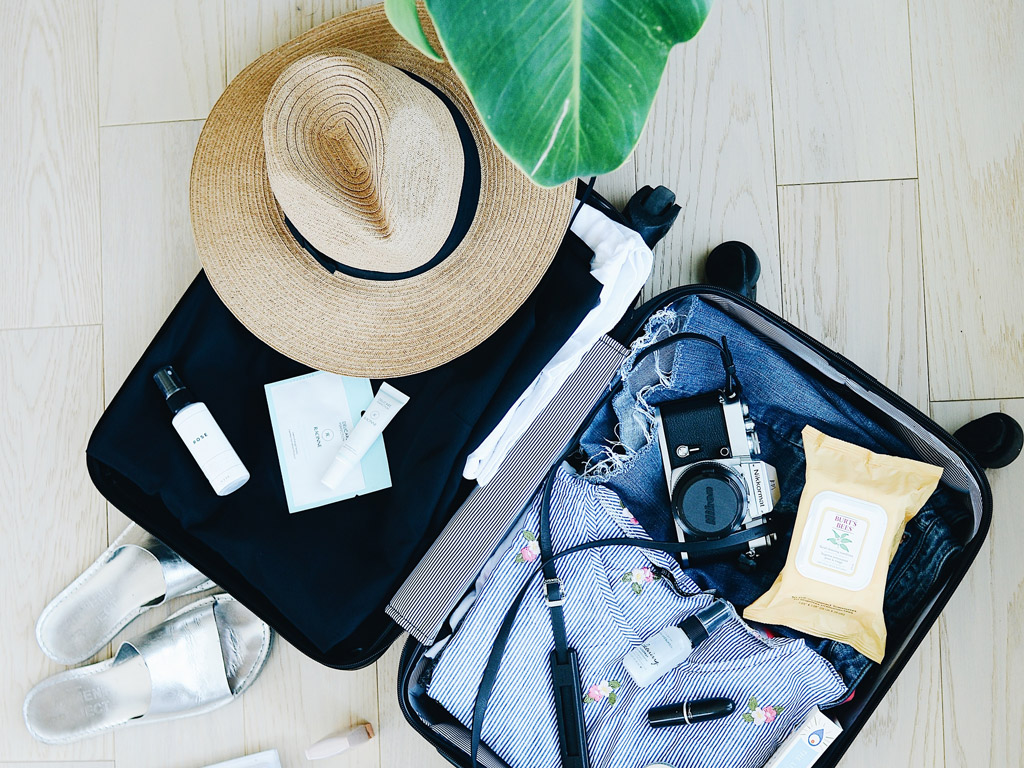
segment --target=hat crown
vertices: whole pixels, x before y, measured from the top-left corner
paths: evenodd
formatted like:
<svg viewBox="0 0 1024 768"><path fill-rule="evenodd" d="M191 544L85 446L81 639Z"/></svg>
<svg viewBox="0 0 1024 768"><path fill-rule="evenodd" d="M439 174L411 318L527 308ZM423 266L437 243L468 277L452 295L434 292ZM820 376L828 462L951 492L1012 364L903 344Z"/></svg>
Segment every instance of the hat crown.
<svg viewBox="0 0 1024 768"><path fill-rule="evenodd" d="M365 222L381 238L386 238L392 233L384 207L384 197L381 193L382 184L385 180L379 178L379 166L374 148L359 141L357 127L344 117L336 125L326 127L312 138L311 149L328 178L334 181L336 188L340 194L350 196L350 205L365 216Z"/></svg>
<svg viewBox="0 0 1024 768"><path fill-rule="evenodd" d="M456 219L465 167L461 141L450 111L436 95L402 71L352 50L334 50L299 58L282 72L271 90L264 113L263 134L268 177L275 199L296 229L316 250L340 263L363 271L403 273L429 262L444 243Z"/></svg>
<svg viewBox="0 0 1024 768"><path fill-rule="evenodd" d="M382 4L337 17L260 56L231 80L204 123L191 169L190 210L197 251L212 289L241 323L269 347L312 368L352 376L386 379L414 374L445 364L470 351L501 328L533 293L564 238L573 203L575 184L546 189L536 186L492 142L457 74L446 63L430 60L403 39L388 20ZM378 87L421 85L449 111L438 116L431 138L415 146L376 140L374 134L397 136L403 128L403 108L414 114L432 108L381 95L334 97L335 115L321 109L321 130L309 130L292 139L284 138L289 120L267 108L273 101L280 110L283 92L270 96L285 70L316 51L333 54L353 49L396 68L391 77L353 66ZM457 217L437 254L407 275L367 275L343 267L331 273L327 247L318 239L316 248L301 233L326 238L334 232L348 233L352 252L370 251L368 244L398 242L416 206L395 205L396 180L418 173L411 189L424 191L424 209L451 217L451 209L434 202L450 193L450 207L458 198ZM355 194L337 202L339 184L348 193L358 184L338 181L346 172L365 181L386 226L356 215ZM329 224L301 219L303 211L324 205L320 195L329 200ZM370 115L362 103L369 98L387 104L386 116ZM305 151L300 160L284 159L287 140ZM414 236L412 250L429 257L428 246ZM428 38L439 47L425 12L421 17ZM309 206L291 196L290 184L309 197ZM434 157L438 176L421 171ZM395 147L408 158L389 156L388 147ZM453 118L459 142L445 123ZM420 90L411 98L422 103L427 94Z"/></svg>

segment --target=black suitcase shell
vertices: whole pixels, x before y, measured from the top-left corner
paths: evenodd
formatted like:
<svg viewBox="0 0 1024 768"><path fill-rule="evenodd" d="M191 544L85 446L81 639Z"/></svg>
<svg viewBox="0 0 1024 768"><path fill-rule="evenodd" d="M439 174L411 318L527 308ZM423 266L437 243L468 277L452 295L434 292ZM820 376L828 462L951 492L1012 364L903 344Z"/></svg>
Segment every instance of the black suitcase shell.
<svg viewBox="0 0 1024 768"><path fill-rule="evenodd" d="M663 292L629 314L610 335L627 347L638 335L653 313L687 296L700 296L737 319L738 313L752 329L787 341L793 348L818 361L833 382L844 382L847 387L860 389L906 421L900 431L910 444L922 447L922 460L939 463L929 443L941 445L960 462L959 481L971 498L976 523L972 535L947 572L915 626L903 637L889 636L890 649L882 663L874 667L856 689L855 699L827 711L844 729L815 764L815 768L832 768L837 765L915 652L971 566L989 531L992 508L991 490L983 470L972 455L948 432L869 374L769 310L733 292L709 285L690 285ZM473 768L468 753L469 733L461 724L452 723L442 735L427 725L418 702L417 664L427 647L410 637L403 648L398 672L397 693L405 719L453 765ZM480 762L490 768L505 768L505 764L482 744Z"/></svg>
<svg viewBox="0 0 1024 768"><path fill-rule="evenodd" d="M609 335L627 347L636 338L650 316L663 307L687 296L700 296L757 331L770 335L813 363L828 378L873 401L871 406L899 416L901 436L922 449L922 460L936 462L936 445L957 463L959 483L970 496L975 518L975 530L912 629L905 637L890 637L891 651L857 688L855 700L828 711L843 725L843 731L817 763L815 768L831 768L836 765L895 681L966 574L984 542L991 522L992 500L989 484L980 465L952 435L860 368L772 312L739 295L712 285L690 285L666 291L629 313ZM216 553L196 547L183 529L173 526L154 526L154 500L101 463L87 455L88 470L98 490L122 512L145 527L215 580L223 568ZM234 576L230 581L230 593L276 628L288 640L313 659L337 669L358 669L374 662L401 636L402 628L382 614L375 617L374 641L352 653L331 656L321 652L300 633L289 625L259 590ZM426 648L410 637L403 648L399 668L397 694L403 714L414 729L454 765L471 768L468 752L468 732L459 724L449 730L450 737L441 735L427 725L417 704L417 664ZM619 212L595 193L590 202L610 217L625 224ZM163 335L196 289L194 284L159 332ZM303 366L283 361L281 378L307 371ZM505 768L503 763L483 747L480 760L494 768ZM450 510L450 517L468 492L467 488ZM218 301L212 292L201 301Z"/></svg>

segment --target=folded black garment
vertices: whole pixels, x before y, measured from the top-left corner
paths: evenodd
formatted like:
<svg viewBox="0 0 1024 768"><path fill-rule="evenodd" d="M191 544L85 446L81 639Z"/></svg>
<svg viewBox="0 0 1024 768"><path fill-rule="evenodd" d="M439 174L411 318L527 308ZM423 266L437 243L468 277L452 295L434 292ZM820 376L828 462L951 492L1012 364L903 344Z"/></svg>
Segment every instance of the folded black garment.
<svg viewBox="0 0 1024 768"><path fill-rule="evenodd" d="M88 469L98 489L121 511L160 538L309 654L337 667L357 666L373 658L394 626L383 612L388 599L430 545L471 485L461 478L466 456L480 443L598 301L601 286L590 274L591 250L570 232L544 277L524 305L489 339L458 359L428 372L388 381L411 398L384 432L392 488L289 515L263 385L310 372L309 368L276 352L248 332L216 297L203 272L197 277L108 407L94 431L87 450ZM250 472L250 482L229 496L217 497L171 426L171 416L151 378L157 367L173 364L196 399L206 403Z"/></svg>

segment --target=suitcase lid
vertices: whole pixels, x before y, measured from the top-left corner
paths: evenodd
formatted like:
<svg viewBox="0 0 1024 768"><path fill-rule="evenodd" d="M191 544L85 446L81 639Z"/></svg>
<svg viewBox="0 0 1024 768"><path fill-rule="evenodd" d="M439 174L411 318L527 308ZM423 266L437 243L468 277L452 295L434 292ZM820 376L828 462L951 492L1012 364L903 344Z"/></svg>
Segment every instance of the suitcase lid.
<svg viewBox="0 0 1024 768"><path fill-rule="evenodd" d="M597 301L601 286L590 273L591 250L571 231L544 278L525 305L485 343L445 366L419 375L388 380L411 398L385 432L392 488L288 516L263 385L308 373L312 370L278 353L250 334L219 301L202 272L195 279L111 402L95 428L87 449L87 465L95 486L117 508L167 544L274 627L288 641L322 664L344 669L363 667L381 656L402 631L383 610L394 593L474 486L460 477L467 455L493 428ZM173 429L169 414L150 377L157 367L172 363L198 400L206 403L251 474L250 482L228 496L217 498ZM594 194L591 203L610 216L615 209Z"/></svg>

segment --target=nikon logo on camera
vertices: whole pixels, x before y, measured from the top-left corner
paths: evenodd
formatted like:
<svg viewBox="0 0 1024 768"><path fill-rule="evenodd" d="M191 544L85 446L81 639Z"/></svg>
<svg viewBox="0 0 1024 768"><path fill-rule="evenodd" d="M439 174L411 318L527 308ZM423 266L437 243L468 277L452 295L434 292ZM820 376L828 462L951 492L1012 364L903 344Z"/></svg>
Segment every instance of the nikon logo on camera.
<svg viewBox="0 0 1024 768"><path fill-rule="evenodd" d="M751 468L751 474L756 495L756 501L759 509L765 508L764 489L764 481L761 467L754 463Z"/></svg>
<svg viewBox="0 0 1024 768"><path fill-rule="evenodd" d="M704 508L705 520L709 527L715 525L717 521L715 513L715 504L714 491L712 487L708 486L706 489L706 502Z"/></svg>

